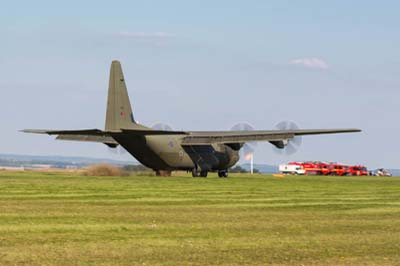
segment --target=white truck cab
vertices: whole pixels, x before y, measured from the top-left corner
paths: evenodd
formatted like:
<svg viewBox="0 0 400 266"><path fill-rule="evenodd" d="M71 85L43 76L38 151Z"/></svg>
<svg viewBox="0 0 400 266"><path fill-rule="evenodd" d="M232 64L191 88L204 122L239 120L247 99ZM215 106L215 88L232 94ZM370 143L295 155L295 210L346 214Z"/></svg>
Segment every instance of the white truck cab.
<svg viewBox="0 0 400 266"><path fill-rule="evenodd" d="M282 174L302 175L304 175L306 171L301 167L303 166L295 165L287 165L281 164L283 165L279 165L279 172Z"/></svg>

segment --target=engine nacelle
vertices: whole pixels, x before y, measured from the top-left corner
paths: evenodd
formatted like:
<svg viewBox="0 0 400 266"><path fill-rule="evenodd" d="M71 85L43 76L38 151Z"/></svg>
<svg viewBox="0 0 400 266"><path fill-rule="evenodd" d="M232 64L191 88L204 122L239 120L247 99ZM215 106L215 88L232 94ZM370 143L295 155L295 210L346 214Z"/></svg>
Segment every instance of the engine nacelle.
<svg viewBox="0 0 400 266"><path fill-rule="evenodd" d="M269 142L277 148L280 149L284 149L287 143L287 141L285 144L285 141L271 141Z"/></svg>

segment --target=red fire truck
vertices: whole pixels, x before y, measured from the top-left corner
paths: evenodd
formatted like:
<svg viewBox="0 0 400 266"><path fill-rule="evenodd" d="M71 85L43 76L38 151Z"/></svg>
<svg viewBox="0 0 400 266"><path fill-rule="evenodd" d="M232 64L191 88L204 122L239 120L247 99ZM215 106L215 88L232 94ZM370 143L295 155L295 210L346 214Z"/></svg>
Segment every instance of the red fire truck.
<svg viewBox="0 0 400 266"><path fill-rule="evenodd" d="M290 162L289 165L296 165L300 166L304 169L306 173L304 174L309 175L329 175L331 170L330 169L329 165L325 163L317 161L315 162L310 161L306 162Z"/></svg>
<svg viewBox="0 0 400 266"><path fill-rule="evenodd" d="M316 161L310 161L306 162L291 162L287 165L292 165L301 166L305 171L305 175L328 175L339 176L352 175L357 176L368 175L368 171L366 167L361 165L353 166L349 166L344 164L334 163L328 163Z"/></svg>
<svg viewBox="0 0 400 266"><path fill-rule="evenodd" d="M357 165L359 166L350 166L349 169L349 175L356 176L364 176L369 175L369 173L366 167L361 165Z"/></svg>
<svg viewBox="0 0 400 266"><path fill-rule="evenodd" d="M349 170L349 166L341 164L333 163L332 163L329 165L330 169L330 175L343 176L348 175Z"/></svg>

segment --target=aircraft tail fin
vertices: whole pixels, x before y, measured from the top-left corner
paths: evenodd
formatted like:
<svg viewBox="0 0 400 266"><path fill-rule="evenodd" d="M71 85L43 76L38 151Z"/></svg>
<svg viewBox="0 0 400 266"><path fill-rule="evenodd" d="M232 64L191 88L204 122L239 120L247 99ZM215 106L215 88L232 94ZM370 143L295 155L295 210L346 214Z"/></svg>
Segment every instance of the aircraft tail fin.
<svg viewBox="0 0 400 266"><path fill-rule="evenodd" d="M122 70L121 63L118 61L113 61L111 65L109 83L107 106L106 118L105 129L107 131L119 130L122 128L130 128L134 127L136 123L134 119L132 110L128 94L127 89Z"/></svg>

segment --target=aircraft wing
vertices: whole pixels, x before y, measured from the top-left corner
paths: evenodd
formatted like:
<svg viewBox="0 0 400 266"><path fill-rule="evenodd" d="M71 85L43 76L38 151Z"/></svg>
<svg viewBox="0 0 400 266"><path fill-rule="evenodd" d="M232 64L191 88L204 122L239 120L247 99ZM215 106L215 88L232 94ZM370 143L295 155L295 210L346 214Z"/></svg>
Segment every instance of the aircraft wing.
<svg viewBox="0 0 400 266"><path fill-rule="evenodd" d="M177 131L171 131L155 130L143 128L136 129L122 129L118 131L104 131L97 129L71 130L34 130L30 129L24 130L21 132L30 133L54 135L58 135L56 139L61 140L81 141L98 142L103 143L109 146L116 146L118 144L111 135L121 134L142 135L183 135L182 145L207 145L215 143L223 143L228 144L235 143L256 142L260 141L276 142L289 140L296 136L326 134L361 132L361 129L318 129L296 130L274 130L252 131L195 131L191 132Z"/></svg>
<svg viewBox="0 0 400 266"><path fill-rule="evenodd" d="M256 131L225 131L203 132L190 132L183 140L182 145L206 145L216 143L239 143L252 142L265 141L272 142L289 140L296 136L311 135L326 134L349 133L358 132L362 131L359 129L310 129L306 130L278 130Z"/></svg>

